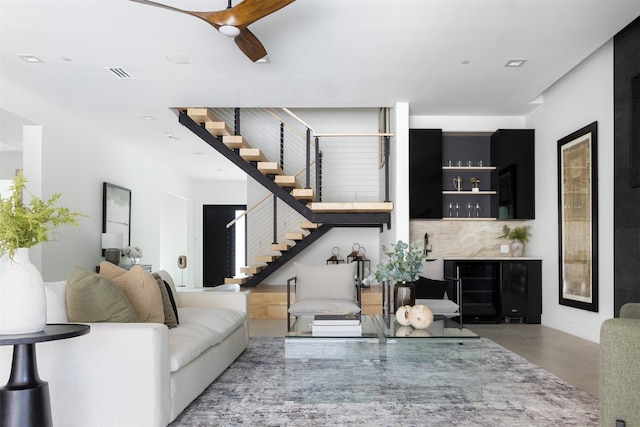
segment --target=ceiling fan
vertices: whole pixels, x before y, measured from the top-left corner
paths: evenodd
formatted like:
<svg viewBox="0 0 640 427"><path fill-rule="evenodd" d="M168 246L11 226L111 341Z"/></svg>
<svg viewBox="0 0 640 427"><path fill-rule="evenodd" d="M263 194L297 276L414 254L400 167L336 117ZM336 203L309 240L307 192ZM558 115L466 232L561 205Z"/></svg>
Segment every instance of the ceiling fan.
<svg viewBox="0 0 640 427"><path fill-rule="evenodd" d="M233 37L237 46L251 61L255 62L267 56L267 51L255 35L248 29L249 25L295 1L293 0L245 0L232 7L231 0L228 0L228 8L220 11L204 12L187 11L163 4L147 0L129 0L139 3L163 8L191 15L201 19L213 26L221 33L229 37Z"/></svg>

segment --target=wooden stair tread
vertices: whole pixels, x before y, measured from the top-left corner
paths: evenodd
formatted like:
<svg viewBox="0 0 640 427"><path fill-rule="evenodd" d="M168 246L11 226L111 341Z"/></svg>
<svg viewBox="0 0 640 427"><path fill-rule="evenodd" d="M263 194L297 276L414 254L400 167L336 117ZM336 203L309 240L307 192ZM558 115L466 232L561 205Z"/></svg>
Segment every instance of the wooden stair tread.
<svg viewBox="0 0 640 427"><path fill-rule="evenodd" d="M283 175L278 175L274 178L274 182L281 187L296 187L297 184L295 176Z"/></svg>
<svg viewBox="0 0 640 427"><path fill-rule="evenodd" d="M233 135L233 131L229 128L225 122L219 121L209 121L205 123L205 129L210 133L215 136Z"/></svg>
<svg viewBox="0 0 640 427"><path fill-rule="evenodd" d="M281 169L279 164L276 162L260 161L257 165L257 169L261 172L266 175L269 174L282 175L283 173L282 169Z"/></svg>
<svg viewBox="0 0 640 427"><path fill-rule="evenodd" d="M313 200L314 196L314 190L312 189L297 189L297 188L292 190L291 195L298 200Z"/></svg>
<svg viewBox="0 0 640 427"><path fill-rule="evenodd" d="M230 149L250 148L249 144L246 141L243 136L239 135L224 135L222 140L225 145Z"/></svg>
<svg viewBox="0 0 640 427"><path fill-rule="evenodd" d="M283 252L281 251L286 251L290 250L291 246L292 245L287 244L280 243L276 244L271 244L270 249L273 251L278 251Z"/></svg>
<svg viewBox="0 0 640 427"><path fill-rule="evenodd" d="M210 122L221 122L208 108L187 108L187 115L195 122L199 124Z"/></svg>
<svg viewBox="0 0 640 427"><path fill-rule="evenodd" d="M241 272L242 272L249 275L252 274L257 274L265 267L260 265L261 266L249 266L241 267Z"/></svg>
<svg viewBox="0 0 640 427"><path fill-rule="evenodd" d="M285 238L286 240L297 241L302 240L306 237L305 236L303 233L299 232L291 232L285 234Z"/></svg>
<svg viewBox="0 0 640 427"><path fill-rule="evenodd" d="M239 155L245 160L251 162L251 161L260 162L265 162L267 159L262 153L260 149L254 148L240 148Z"/></svg>
<svg viewBox="0 0 640 427"><path fill-rule="evenodd" d="M224 280L224 284L237 284L241 285L246 283L248 279L248 277L226 277Z"/></svg>
<svg viewBox="0 0 640 427"><path fill-rule="evenodd" d="M266 263L273 262L279 257L275 255L260 255L255 257L257 262L262 262Z"/></svg>
<svg viewBox="0 0 640 427"><path fill-rule="evenodd" d="M307 221L304 221L300 223L300 228L304 230L313 230L318 229L319 225L319 224Z"/></svg>
<svg viewBox="0 0 640 427"><path fill-rule="evenodd" d="M310 209L315 212L389 212L393 211L393 202L313 202L308 205Z"/></svg>

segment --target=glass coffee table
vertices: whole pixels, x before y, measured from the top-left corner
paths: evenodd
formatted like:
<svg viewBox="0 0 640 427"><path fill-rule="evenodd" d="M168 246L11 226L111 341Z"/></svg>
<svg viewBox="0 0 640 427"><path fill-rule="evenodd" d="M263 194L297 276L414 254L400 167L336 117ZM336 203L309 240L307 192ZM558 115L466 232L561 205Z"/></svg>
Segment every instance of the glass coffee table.
<svg viewBox="0 0 640 427"><path fill-rule="evenodd" d="M482 399L482 344L479 336L443 316L436 316L432 325L427 330L416 330L411 327L403 327L397 323L394 316L372 315L362 315L362 333L351 336L313 336L311 330L312 316L298 318L285 337L285 400L304 403L365 402L476 402Z"/></svg>
<svg viewBox="0 0 640 427"><path fill-rule="evenodd" d="M458 323L445 316L435 315L433 323L426 329L419 330L409 326L402 326L396 321L395 316L378 314L375 319L382 332L384 343L384 358L386 362L386 385L388 395L400 398L406 393L405 401L436 402L476 402L482 400L482 344L480 336L465 328L461 328Z"/></svg>
<svg viewBox="0 0 640 427"><path fill-rule="evenodd" d="M349 336L313 336L311 328L314 316L301 316L297 318L291 329L285 336L285 401L293 401L301 403L332 403L345 402L362 403L371 401L371 392L382 385L380 351L380 332L373 316L361 315L362 333Z"/></svg>

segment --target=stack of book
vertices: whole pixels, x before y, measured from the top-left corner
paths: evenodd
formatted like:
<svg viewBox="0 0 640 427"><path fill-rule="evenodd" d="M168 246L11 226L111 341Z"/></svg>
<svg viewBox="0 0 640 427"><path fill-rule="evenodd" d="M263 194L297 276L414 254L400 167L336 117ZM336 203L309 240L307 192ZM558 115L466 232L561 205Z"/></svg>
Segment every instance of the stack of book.
<svg viewBox="0 0 640 427"><path fill-rule="evenodd" d="M312 325L312 336L319 336L333 337L337 336L362 336L362 327L360 314L340 314L330 315L326 315L315 315Z"/></svg>

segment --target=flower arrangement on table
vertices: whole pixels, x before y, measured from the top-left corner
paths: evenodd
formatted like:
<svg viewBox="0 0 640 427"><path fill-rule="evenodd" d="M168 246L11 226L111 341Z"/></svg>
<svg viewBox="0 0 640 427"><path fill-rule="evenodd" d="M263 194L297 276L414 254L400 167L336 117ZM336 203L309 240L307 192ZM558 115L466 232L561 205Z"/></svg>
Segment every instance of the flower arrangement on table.
<svg viewBox="0 0 640 427"><path fill-rule="evenodd" d="M87 216L79 212L73 211L67 208L55 206L62 194L56 193L45 201L29 193L31 197L29 204L23 203L23 192L27 191L26 186L27 180L21 171L13 179L13 184L9 187L10 193L9 197L0 200L0 255L7 253L12 260L19 248L29 248L50 240L48 232L62 225L69 225L78 226L78 218Z"/></svg>
<svg viewBox="0 0 640 427"><path fill-rule="evenodd" d="M408 244L400 240L395 244L388 247L382 246L381 249L384 255L388 257L388 261L379 263L376 268L376 272L365 280L372 281L374 277L378 282L392 282L399 283L412 282L418 279L423 267L426 257L421 247L421 241L415 241Z"/></svg>
<svg viewBox="0 0 640 427"><path fill-rule="evenodd" d="M126 246L123 252L125 256L129 257L134 265L140 264L140 261L143 255L143 252L140 247L136 246Z"/></svg>

